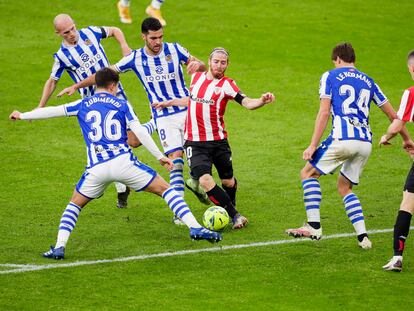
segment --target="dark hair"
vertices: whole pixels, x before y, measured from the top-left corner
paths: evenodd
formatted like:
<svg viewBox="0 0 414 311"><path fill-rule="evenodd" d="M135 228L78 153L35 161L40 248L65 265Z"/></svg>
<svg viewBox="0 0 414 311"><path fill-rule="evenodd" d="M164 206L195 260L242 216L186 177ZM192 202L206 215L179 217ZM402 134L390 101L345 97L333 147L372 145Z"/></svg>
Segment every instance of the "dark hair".
<svg viewBox="0 0 414 311"><path fill-rule="evenodd" d="M335 46L333 50L332 49L332 54L331 59L335 61L338 57L345 62L350 63L354 63L356 58L355 56L355 52L353 48L351 43L345 42L346 43L341 43Z"/></svg>
<svg viewBox="0 0 414 311"><path fill-rule="evenodd" d="M414 58L414 50L412 50L408 53L407 57L407 61L411 59L412 58Z"/></svg>
<svg viewBox="0 0 414 311"><path fill-rule="evenodd" d="M97 87L100 88L107 88L110 84L115 83L115 84L119 82L119 75L117 72L110 68L106 67L97 71L95 78Z"/></svg>
<svg viewBox="0 0 414 311"><path fill-rule="evenodd" d="M157 31L161 29L162 29L162 25L158 19L151 17L149 17L143 20L141 27L141 32L144 34L148 34L150 30L151 31Z"/></svg>

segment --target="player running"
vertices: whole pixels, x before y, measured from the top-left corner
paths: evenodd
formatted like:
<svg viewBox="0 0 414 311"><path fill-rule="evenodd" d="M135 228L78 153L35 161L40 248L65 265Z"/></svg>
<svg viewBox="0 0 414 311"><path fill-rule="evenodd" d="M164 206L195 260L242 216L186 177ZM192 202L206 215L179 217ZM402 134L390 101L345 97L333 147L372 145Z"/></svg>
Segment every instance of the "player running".
<svg viewBox="0 0 414 311"><path fill-rule="evenodd" d="M194 217L186 203L180 195L152 169L139 161L133 154L127 143L127 126L139 138L141 142L160 163L169 169L173 166L172 161L164 156L160 151L145 128L141 125L131 106L127 101L115 97L118 89L119 74L107 67L97 72L96 77L97 91L94 96L63 105L37 109L30 112L22 113L15 111L9 116L11 120L25 120L42 119L65 116L77 116L87 147L87 165L84 173L77 184L75 191L61 218L56 245L42 256L54 259L63 259L66 245L70 235L76 224L79 214L84 206L90 201L101 196L108 184L114 181L122 182L135 191L147 191L162 196L174 214L182 220L190 229L190 237L195 240L205 239L211 242L217 242L222 239L220 234L203 228Z"/></svg>

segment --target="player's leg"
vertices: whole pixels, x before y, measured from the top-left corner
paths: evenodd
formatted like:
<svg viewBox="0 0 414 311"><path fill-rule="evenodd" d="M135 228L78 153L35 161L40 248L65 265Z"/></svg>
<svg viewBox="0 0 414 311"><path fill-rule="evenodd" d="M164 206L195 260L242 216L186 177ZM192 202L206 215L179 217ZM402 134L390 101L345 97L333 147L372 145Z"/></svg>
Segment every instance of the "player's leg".
<svg viewBox="0 0 414 311"><path fill-rule="evenodd" d="M115 181L115 185L117 190L117 207L120 208L126 208L128 203L128 197L130 193L130 189L123 184ZM132 131L128 130L127 133L128 137L127 142L130 147L135 148L139 147L142 144ZM156 128L155 123L153 119L152 119L146 123L141 125L147 130L147 131L151 136L153 132L154 132Z"/></svg>
<svg viewBox="0 0 414 311"><path fill-rule="evenodd" d="M171 186L151 168L140 162L135 157L127 163L121 164L129 166L128 169L123 170L119 177L124 182L130 187L136 191L147 191L158 195L162 197L168 205L173 213L183 221L186 226L190 229L190 237L197 240L204 239L212 242L221 241L221 235L204 228L198 223L182 196Z"/></svg>
<svg viewBox="0 0 414 311"><path fill-rule="evenodd" d="M184 196L184 183L183 170L184 166L183 153L183 149L184 141L183 132L186 116L184 112L156 119L159 138L164 152L172 161L174 165L172 170L170 172L170 185L175 187L175 190L182 196Z"/></svg>
<svg viewBox="0 0 414 311"><path fill-rule="evenodd" d="M412 215L414 212L414 164L413 164L408 174L404 188L403 197L394 227L394 234L393 241L394 255L389 262L382 267L386 270L398 272L402 270L403 252L405 247L405 243L409 233Z"/></svg>
<svg viewBox="0 0 414 311"><path fill-rule="evenodd" d="M322 230L320 222L320 207L322 196L320 184L318 179L320 176L320 172L314 166L307 162L304 167L301 171L301 175L303 192L303 197L307 218L307 222L303 226L298 228L288 229L286 231L287 234L294 237L307 237L318 240L322 237Z"/></svg>
<svg viewBox="0 0 414 311"><path fill-rule="evenodd" d="M311 161L307 162L301 172L301 177L303 192L303 198L307 216L307 222L302 227L286 230L286 234L296 237L307 237L319 240L322 236L322 228L320 222L320 206L322 198L322 192L318 178L322 175L325 175L334 171L344 160L337 158L338 151L341 147L340 142L333 140L330 136L324 141L322 142L313 155Z"/></svg>
<svg viewBox="0 0 414 311"><path fill-rule="evenodd" d="M233 229L238 229L242 228L247 225L248 219L244 216L239 213L236 208L236 200L237 182L233 175L232 156L231 149L226 139L225 141L215 142L216 146L212 151L212 157L213 163L216 168L222 183L222 187L230 199L231 203L236 211L236 215L232 216Z"/></svg>
<svg viewBox="0 0 414 311"><path fill-rule="evenodd" d="M52 246L49 251L43 254L44 257L54 259L63 259L67 242L76 225L80 213L83 207L92 199L100 197L104 191L108 183L103 181L102 175L105 176L108 163L104 163L99 167L95 167L85 172L80 179L70 201L66 207L61 217L58 230L57 241L54 247Z"/></svg>
<svg viewBox="0 0 414 311"><path fill-rule="evenodd" d="M146 8L146 14L159 20L162 25L162 26L166 26L166 22L161 13L161 7L165 0L152 0L150 5Z"/></svg>
<svg viewBox="0 0 414 311"><path fill-rule="evenodd" d="M372 248L372 244L368 237L361 203L357 195L352 191L353 185L359 184L359 178L371 152L372 146L370 142L354 141L343 142L344 147L351 156L350 158L343 163L338 180L338 191L343 200L345 211L357 234L358 244L361 248L366 249Z"/></svg>
<svg viewBox="0 0 414 311"><path fill-rule="evenodd" d="M130 0L122 0L118 1L117 5L119 13L120 21L123 23L127 24L131 24L132 23L132 19L130 15Z"/></svg>

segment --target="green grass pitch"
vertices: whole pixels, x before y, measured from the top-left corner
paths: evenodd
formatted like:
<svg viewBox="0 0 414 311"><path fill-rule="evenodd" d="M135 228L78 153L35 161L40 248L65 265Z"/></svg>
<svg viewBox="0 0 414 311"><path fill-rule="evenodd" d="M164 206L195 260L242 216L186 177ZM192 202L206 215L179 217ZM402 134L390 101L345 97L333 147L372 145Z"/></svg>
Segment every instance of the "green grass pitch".
<svg viewBox="0 0 414 311"><path fill-rule="evenodd" d="M310 140L318 107L318 86L320 75L331 68L330 53L333 46L340 41L351 41L356 49L358 68L374 78L396 108L404 89L412 85L405 63L406 52L414 48L412 36L414 3L410 1L357 0L339 1L304 0L224 1L179 1L167 0L162 9L168 24L165 30L165 41L179 42L205 62L212 47L224 46L231 52L228 73L248 96L255 97L268 90L277 95L276 103L255 111L248 111L231 102L225 118L233 153L235 174L239 181L238 208L251 222L245 230L225 232L222 246L290 239L283 233L286 228L300 225L305 219L299 173L304 164L301 157ZM392 232L372 234L373 249L369 251L358 249L355 237L217 251L122 262L88 265L0 275L0 310L365 310L414 310L414 237L409 237L404 259L404 271L399 274L382 272L381 267L392 254ZM52 22L54 15L63 12L71 14L79 28L90 25L118 26L123 30L132 49L141 47L140 24L148 1L132 1L133 25L124 25L119 22L115 1L0 1L2 16L0 23L0 97L2 101L0 108L0 264L17 264L46 265L52 263L39 255L55 242L58 222L85 165L84 144L75 118L13 123L6 119L13 109L27 111L38 105L44 82L49 76L53 55L61 41L54 33ZM111 185L102 198L89 204L82 213L68 244L65 261L57 264L211 248L208 243L190 241L187 228L171 225L172 214L161 199L145 193L132 194L127 210L118 210L115 206L115 188ZM396 139L391 147L380 149L376 143L389 124L379 109L372 107L371 118L374 140L373 152L355 192L361 197L368 230L392 228L399 205L403 183L411 162L400 148L401 138ZM321 178L323 197L321 212L324 235L353 232L336 189L336 175ZM126 92L142 121L149 119L149 110L143 89L132 72L121 76ZM168 174L142 147L134 151L142 161L154 167L166 178ZM112 63L120 59L122 53L112 38L102 42ZM199 221L205 208L189 193L186 198ZM53 97L48 105L63 104L70 99ZM58 86L58 91L71 82L65 73ZM0 266L0 271L13 268Z"/></svg>

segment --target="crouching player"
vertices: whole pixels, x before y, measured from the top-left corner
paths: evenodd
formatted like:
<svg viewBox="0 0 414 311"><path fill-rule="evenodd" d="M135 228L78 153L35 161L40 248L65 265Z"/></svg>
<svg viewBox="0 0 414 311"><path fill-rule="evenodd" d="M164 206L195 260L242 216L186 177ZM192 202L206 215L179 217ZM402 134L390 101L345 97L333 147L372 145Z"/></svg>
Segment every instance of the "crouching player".
<svg viewBox="0 0 414 311"><path fill-rule="evenodd" d="M175 215L182 219L185 224L190 228L190 237L195 240L203 239L212 242L217 242L221 240L221 234L203 228L196 220L183 198L161 177L151 168L140 162L133 154L127 143L127 126L131 129L141 142L159 162L170 170L173 165L170 159L166 158L159 150L145 128L140 123L128 101L115 97L119 81L119 74L108 68L104 68L96 73L97 92L94 96L63 105L37 109L33 111L22 113L15 111L10 115L10 120L25 120L42 119L65 116L77 116L87 147L87 168L78 183L72 197L63 214L60 221L56 245L43 254L44 258L63 259L66 245L70 235L74 228L82 208L92 199L99 198L110 183L116 181L122 182L135 191L147 191L163 197Z"/></svg>

